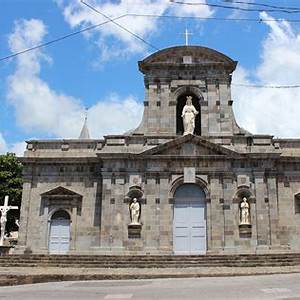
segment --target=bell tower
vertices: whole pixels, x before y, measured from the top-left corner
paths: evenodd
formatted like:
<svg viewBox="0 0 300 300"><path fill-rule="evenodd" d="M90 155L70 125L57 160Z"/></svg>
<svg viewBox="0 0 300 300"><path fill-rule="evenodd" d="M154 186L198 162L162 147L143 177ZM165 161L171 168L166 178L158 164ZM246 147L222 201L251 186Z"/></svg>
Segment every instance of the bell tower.
<svg viewBox="0 0 300 300"><path fill-rule="evenodd" d="M177 46L158 51L139 62L139 69L144 75L145 92L144 111L142 122L134 132L136 134L167 136L175 136L183 134L182 110L185 104L187 96L191 96L193 105L199 113L197 115L195 119L195 127L194 134L204 136L228 136L241 133L241 129L237 126L232 109L231 88L231 76L236 67L237 63L225 55L214 50L199 46Z"/></svg>

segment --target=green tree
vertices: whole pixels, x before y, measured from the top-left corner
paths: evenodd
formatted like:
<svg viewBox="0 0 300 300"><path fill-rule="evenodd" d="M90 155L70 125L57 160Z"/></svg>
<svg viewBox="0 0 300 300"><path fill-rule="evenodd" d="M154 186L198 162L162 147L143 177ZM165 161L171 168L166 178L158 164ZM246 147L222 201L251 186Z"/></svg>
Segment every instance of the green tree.
<svg viewBox="0 0 300 300"><path fill-rule="evenodd" d="M22 189L22 165L14 153L8 153L4 155L0 155L0 204L3 205L4 201L5 194L9 196L9 205L16 205L20 208L21 203ZM15 220L19 218L20 210L10 210L7 215L7 220L6 231L19 230L15 224Z"/></svg>

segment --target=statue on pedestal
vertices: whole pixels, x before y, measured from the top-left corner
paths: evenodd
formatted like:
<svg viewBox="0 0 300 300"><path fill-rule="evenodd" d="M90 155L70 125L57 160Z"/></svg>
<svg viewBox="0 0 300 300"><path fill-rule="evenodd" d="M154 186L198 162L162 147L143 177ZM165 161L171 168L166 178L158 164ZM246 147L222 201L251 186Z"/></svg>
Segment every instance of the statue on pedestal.
<svg viewBox="0 0 300 300"><path fill-rule="evenodd" d="M250 206L246 197L245 196L240 204L240 225L249 225L251 224L250 219Z"/></svg>
<svg viewBox="0 0 300 300"><path fill-rule="evenodd" d="M192 103L192 96L187 96L186 104L183 109L182 112L183 123L184 131L183 135L192 134L194 133L195 125L195 118L198 113L199 113L195 108Z"/></svg>
<svg viewBox="0 0 300 300"><path fill-rule="evenodd" d="M130 211L131 222L130 225L139 225L140 209L140 204L137 200L137 198L133 198L133 199L129 207Z"/></svg>

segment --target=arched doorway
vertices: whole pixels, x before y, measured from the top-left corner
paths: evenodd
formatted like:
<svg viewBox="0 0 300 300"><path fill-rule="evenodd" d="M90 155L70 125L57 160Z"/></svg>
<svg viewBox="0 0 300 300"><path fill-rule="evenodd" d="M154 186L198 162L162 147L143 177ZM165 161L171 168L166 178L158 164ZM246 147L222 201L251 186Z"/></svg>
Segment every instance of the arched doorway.
<svg viewBox="0 0 300 300"><path fill-rule="evenodd" d="M177 100L176 113L176 132L178 135L182 135L184 131L182 117L181 118L183 108L186 103L187 96L192 96L192 102L196 110L199 112L195 120L195 127L194 134L197 135L201 135L201 113L200 109L201 109L199 101L200 101L200 99L192 93L186 92L179 96Z"/></svg>
<svg viewBox="0 0 300 300"><path fill-rule="evenodd" d="M206 197L204 191L197 184L183 184L177 188L174 197L174 207L173 230L173 249L175 254L205 254L207 249L206 228L206 203L205 199Z"/></svg>
<svg viewBox="0 0 300 300"><path fill-rule="evenodd" d="M64 210L58 210L52 215L50 224L49 245L49 253L52 254L65 254L69 251L70 241L70 215Z"/></svg>

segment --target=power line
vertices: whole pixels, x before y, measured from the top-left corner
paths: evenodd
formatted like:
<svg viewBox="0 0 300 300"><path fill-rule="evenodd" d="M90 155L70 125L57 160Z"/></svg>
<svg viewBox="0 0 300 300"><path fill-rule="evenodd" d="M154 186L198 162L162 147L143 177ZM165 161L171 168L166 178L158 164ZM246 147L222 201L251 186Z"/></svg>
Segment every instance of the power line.
<svg viewBox="0 0 300 300"><path fill-rule="evenodd" d="M196 19L203 20L224 21L244 21L261 23L262 22L274 22L283 21L283 19L274 18L270 19L262 18L231 18L213 17L209 17L189 16L167 15L146 14L144 14L128 13L127 16L141 17L160 18L168 18L173 19L171 18L182 19ZM300 19L284 19L285 21L290 22L300 22Z"/></svg>
<svg viewBox="0 0 300 300"><path fill-rule="evenodd" d="M116 22L108 16L98 10L92 6L82 0L81 1L81 3L85 5L95 12L101 15L107 19L111 22L113 23L123 30L129 33L136 38L146 44L152 48L156 50L160 50L160 49L148 42L144 39L131 31L125 27Z"/></svg>
<svg viewBox="0 0 300 300"><path fill-rule="evenodd" d="M57 38L53 40L34 46L20 51L14 53L4 57L0 58L0 62L6 60L13 58L17 56L28 52L34 50L44 47L57 42L68 38L87 31L91 30L111 22L110 20L91 26L85 28L71 33ZM128 14L125 14L118 17L114 18L114 20L120 19L126 16Z"/></svg>
<svg viewBox="0 0 300 300"><path fill-rule="evenodd" d="M218 4L207 3L203 3L197 2L198 3L192 2L188 2L176 0L170 0L172 3L181 5L200 6L205 6L217 8L227 9L244 11L253 12L272 12L291 13L300 13L300 9L295 10L277 9L270 9L248 8L242 7L230 6Z"/></svg>
<svg viewBox="0 0 300 300"><path fill-rule="evenodd" d="M257 23L266 22L271 22L282 21L282 19L275 19L253 18L232 18L210 17L187 16L165 15L147 14L143 14L127 13L129 14L124 14L113 19L107 18L110 19L106 21L71 33L57 38L53 40L22 50L1 58L0 57L0 62L6 60L10 59L22 54L47 46L60 41L76 35L96 28L111 22L118 24L114 21L128 16L137 17L161 18L192 19L208 20L219 21L238 21L259 22ZM135 34L130 32L125 28L123 29L127 31L132 34L137 38L142 41L156 50L160 50L158 48L152 45L143 39L139 37ZM284 19L285 21L290 22L300 22L300 19ZM122 26L119 23L118 26Z"/></svg>
<svg viewBox="0 0 300 300"><path fill-rule="evenodd" d="M257 6L271 8L283 10L294 10L299 11L300 9L300 7L295 7L281 6L271 5L263 3L257 3L245 1L227 0L221 0L224 2L230 3L243 4L255 6Z"/></svg>
<svg viewBox="0 0 300 300"><path fill-rule="evenodd" d="M293 89L300 88L300 85L263 85L247 84L238 84L232 83L233 86L247 87L256 88L261 88L278 89Z"/></svg>

